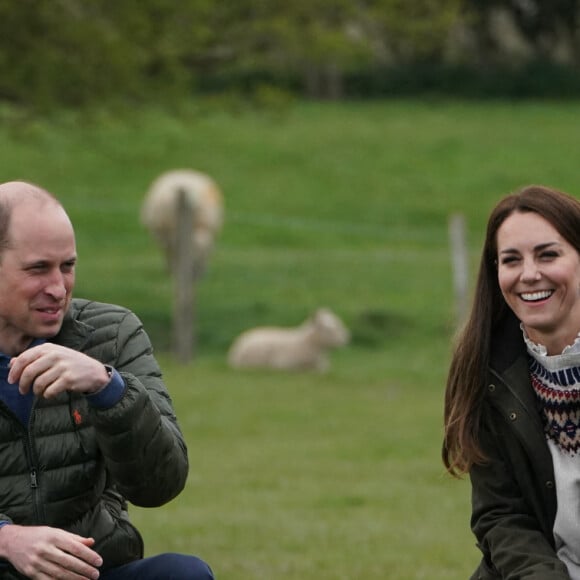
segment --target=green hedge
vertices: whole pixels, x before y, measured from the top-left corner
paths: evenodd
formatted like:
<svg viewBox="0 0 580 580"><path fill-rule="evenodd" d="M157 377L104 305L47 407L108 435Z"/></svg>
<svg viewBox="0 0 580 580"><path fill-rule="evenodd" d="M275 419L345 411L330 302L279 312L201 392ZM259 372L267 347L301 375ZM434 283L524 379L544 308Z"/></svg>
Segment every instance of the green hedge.
<svg viewBox="0 0 580 580"><path fill-rule="evenodd" d="M363 99L368 98L415 97L428 95L464 98L571 98L580 97L580 70L545 62L535 62L519 67L477 67L462 65L445 65L436 63L420 62L386 67L372 67L346 72L343 77L343 94L345 98ZM253 70L252 71L206 74L197 79L195 90L203 94L235 91L243 95L252 95L259 86L270 85L297 95L302 95L306 92L302 81L294 72Z"/></svg>
<svg viewBox="0 0 580 580"><path fill-rule="evenodd" d="M510 67L477 67L444 65L429 63L419 63L387 68L353 72L346 77L345 82L346 94L357 97L414 96L429 94L466 98L571 98L580 96L580 71L574 69L545 62L534 62L518 68Z"/></svg>

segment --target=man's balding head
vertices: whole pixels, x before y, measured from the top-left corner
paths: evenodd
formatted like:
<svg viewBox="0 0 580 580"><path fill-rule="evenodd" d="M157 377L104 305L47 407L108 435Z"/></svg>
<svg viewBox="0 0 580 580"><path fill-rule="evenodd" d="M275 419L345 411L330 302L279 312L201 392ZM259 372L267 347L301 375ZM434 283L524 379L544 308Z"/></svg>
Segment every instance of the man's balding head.
<svg viewBox="0 0 580 580"><path fill-rule="evenodd" d="M0 352L11 355L20 354L34 338L50 338L58 333L70 304L75 281L75 269L77 258L74 228L63 206L50 194L38 186L22 182L11 182L0 185L0 237Z"/></svg>
<svg viewBox="0 0 580 580"><path fill-rule="evenodd" d="M10 222L13 210L18 204L25 203L41 206L47 203L61 205L54 195L42 188L32 183L21 181L9 181L11 182L0 183L0 257L3 250L10 246L9 232Z"/></svg>

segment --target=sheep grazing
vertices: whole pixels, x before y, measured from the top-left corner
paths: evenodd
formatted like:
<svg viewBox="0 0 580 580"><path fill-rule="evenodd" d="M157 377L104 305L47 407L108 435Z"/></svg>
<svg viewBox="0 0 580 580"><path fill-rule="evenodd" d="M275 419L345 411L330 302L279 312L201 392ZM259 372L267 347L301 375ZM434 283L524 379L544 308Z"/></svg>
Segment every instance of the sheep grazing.
<svg viewBox="0 0 580 580"><path fill-rule="evenodd" d="M191 236L194 274L197 278L204 272L216 237L223 224L223 198L218 186L208 175L192 170L185 169L169 171L159 176L151 185L144 199L141 210L141 221L163 250L169 271L173 273L176 260L176 237L177 209L181 192L185 193L188 204L192 211L192 222L193 226Z"/></svg>
<svg viewBox="0 0 580 580"><path fill-rule="evenodd" d="M245 331L233 343L228 354L228 364L234 368L251 367L259 367L283 370L308 370L327 371L330 365L327 352L331 349L346 345L350 339L350 333L341 320L327 308L320 308L311 317L298 327L293 328L271 327L259 327Z"/></svg>

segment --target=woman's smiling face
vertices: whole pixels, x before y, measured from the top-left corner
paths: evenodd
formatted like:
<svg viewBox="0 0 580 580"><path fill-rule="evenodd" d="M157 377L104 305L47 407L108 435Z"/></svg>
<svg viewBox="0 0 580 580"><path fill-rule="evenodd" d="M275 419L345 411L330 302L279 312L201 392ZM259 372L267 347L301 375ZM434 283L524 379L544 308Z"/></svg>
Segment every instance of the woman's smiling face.
<svg viewBox="0 0 580 580"><path fill-rule="evenodd" d="M505 301L522 323L531 340L546 347L549 355L561 353L565 346L572 344L580 331L580 255L572 245L563 238L550 222L534 212L515 212L505 219L497 232L497 242L498 282Z"/></svg>

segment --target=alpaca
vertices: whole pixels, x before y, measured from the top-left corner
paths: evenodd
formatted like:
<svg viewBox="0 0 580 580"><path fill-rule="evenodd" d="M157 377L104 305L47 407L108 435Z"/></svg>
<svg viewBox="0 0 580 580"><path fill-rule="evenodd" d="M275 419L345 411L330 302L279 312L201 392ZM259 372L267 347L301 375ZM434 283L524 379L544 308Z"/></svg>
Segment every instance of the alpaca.
<svg viewBox="0 0 580 580"><path fill-rule="evenodd" d="M192 170L182 169L167 172L159 176L151 185L141 208L141 221L163 250L169 271L173 273L176 260L176 234L177 210L180 192L185 193L187 203L192 212L192 227L191 237L194 272L197 278L204 272L216 237L223 225L223 197L217 185L209 176Z"/></svg>

